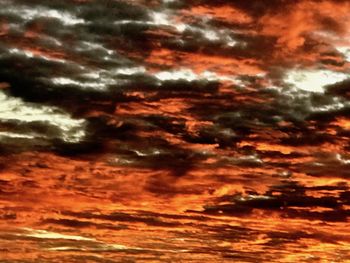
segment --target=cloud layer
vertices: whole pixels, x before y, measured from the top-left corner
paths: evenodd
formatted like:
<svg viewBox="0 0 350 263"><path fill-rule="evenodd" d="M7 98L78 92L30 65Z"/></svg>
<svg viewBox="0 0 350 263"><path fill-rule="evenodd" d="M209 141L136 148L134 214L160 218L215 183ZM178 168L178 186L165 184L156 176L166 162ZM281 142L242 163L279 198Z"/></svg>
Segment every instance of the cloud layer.
<svg viewBox="0 0 350 263"><path fill-rule="evenodd" d="M0 247L4 247L8 256L5 260L20 260L17 247L6 240L19 240L28 252L20 254L32 263L46 251L51 251L45 259L50 260L61 252L64 259L84 260L88 257L97 262L99 253L109 262L128 256L132 260L196 261L217 262L235 260L247 262L268 261L302 262L310 258L343 261L349 258L347 228L350 201L349 186L349 72L349 3L345 1L294 1L284 0L262 1L181 1L5 0L0 2L0 169L0 230Z"/></svg>

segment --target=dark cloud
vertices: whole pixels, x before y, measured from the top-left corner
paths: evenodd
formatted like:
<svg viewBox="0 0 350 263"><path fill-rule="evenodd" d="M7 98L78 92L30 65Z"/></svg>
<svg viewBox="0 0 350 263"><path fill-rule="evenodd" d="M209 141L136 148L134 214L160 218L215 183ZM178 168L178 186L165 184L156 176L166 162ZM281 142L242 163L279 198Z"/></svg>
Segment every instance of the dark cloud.
<svg viewBox="0 0 350 263"><path fill-rule="evenodd" d="M94 219L98 219L111 221L116 222L139 222L144 223L151 226L174 227L181 225L182 224L176 223L178 222L163 221L158 218L151 215L132 215L125 213L116 213L108 215L101 215L90 213L78 213L66 212L65 214L72 216L79 217L77 218Z"/></svg>
<svg viewBox="0 0 350 263"><path fill-rule="evenodd" d="M261 195L257 193L251 193L246 195L238 194L231 196L223 196L216 200L226 204L214 205L207 205L202 213L215 214L219 214L237 216L246 216L252 213L256 209L268 211L270 210L278 212L282 217L291 218L303 218L311 220L334 221L347 221L350 212L346 209L342 207L349 202L346 198L348 190L348 186L342 185L331 187L327 186L311 187L305 187L296 183L291 181L281 185L273 186L265 193ZM317 193L321 193L324 191L334 192L334 195L326 195L314 198L313 194ZM318 208L325 208L325 211L311 211ZM343 198L339 199L337 195L340 190ZM309 191L312 195L307 194Z"/></svg>

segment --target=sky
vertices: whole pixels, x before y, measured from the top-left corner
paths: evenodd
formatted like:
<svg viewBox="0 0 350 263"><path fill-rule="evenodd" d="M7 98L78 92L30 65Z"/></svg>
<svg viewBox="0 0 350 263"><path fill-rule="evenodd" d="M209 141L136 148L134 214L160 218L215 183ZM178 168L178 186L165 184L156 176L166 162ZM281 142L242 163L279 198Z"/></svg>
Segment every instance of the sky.
<svg viewBox="0 0 350 263"><path fill-rule="evenodd" d="M0 260L30 262L153 262L343 262L350 260L348 220L350 213L349 169L350 165L349 143L350 121L349 112L350 30L350 1L321 0L220 1L142 0L2 0L0 4L0 245Z"/></svg>

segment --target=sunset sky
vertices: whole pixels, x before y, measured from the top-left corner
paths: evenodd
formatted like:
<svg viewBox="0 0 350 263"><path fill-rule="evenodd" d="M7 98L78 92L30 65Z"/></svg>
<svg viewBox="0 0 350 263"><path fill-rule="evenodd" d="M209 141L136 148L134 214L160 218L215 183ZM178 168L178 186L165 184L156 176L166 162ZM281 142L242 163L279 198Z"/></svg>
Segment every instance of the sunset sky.
<svg viewBox="0 0 350 263"><path fill-rule="evenodd" d="M187 0L0 0L0 262L248 262L350 262L350 143L350 0L237 0L225 1Z"/></svg>

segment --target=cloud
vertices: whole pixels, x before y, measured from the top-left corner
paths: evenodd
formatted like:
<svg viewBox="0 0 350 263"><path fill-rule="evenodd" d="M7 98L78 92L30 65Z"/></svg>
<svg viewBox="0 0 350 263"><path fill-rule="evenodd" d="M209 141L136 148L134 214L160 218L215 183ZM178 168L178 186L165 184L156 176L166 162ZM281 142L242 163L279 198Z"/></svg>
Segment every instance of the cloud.
<svg viewBox="0 0 350 263"><path fill-rule="evenodd" d="M26 103L19 99L9 97L6 93L2 92L0 94L1 107L0 110L0 115L1 123L13 123L16 128L16 126L24 133L14 132L15 133L7 132L2 132L1 137L12 137L32 139L35 138L42 138L48 140L59 139L67 142L76 143L84 139L85 135L84 126L86 126L86 122L84 120L74 119L69 116L69 114L63 112L56 108L52 107Z"/></svg>
<svg viewBox="0 0 350 263"><path fill-rule="evenodd" d="M93 236L120 238L125 234L134 243L134 233L140 234L140 240L150 246L164 246L170 249L153 248L146 253L161 253L171 261L175 251L184 251L190 261L199 254L211 256L210 261L221 261L225 258L254 262L258 256L264 261L281 260L281 254L265 253L267 249L283 251L291 244L328 254L325 260L334 260L334 253L317 244L349 240L336 233L344 232L348 216L349 192L347 179L349 175L349 110L348 1L259 0L245 1L129 1L13 0L0 2L0 104L1 196L7 204L0 219L17 223L25 221L33 227L23 238L38 242L46 238L66 240L69 244L49 247L54 251L120 251L118 244L100 244ZM79 247L73 237L86 237L79 232L88 231L92 241ZM312 228L318 221L324 221L321 234ZM151 238L155 230L159 234L157 244ZM35 230L34 224L53 231Z"/></svg>

